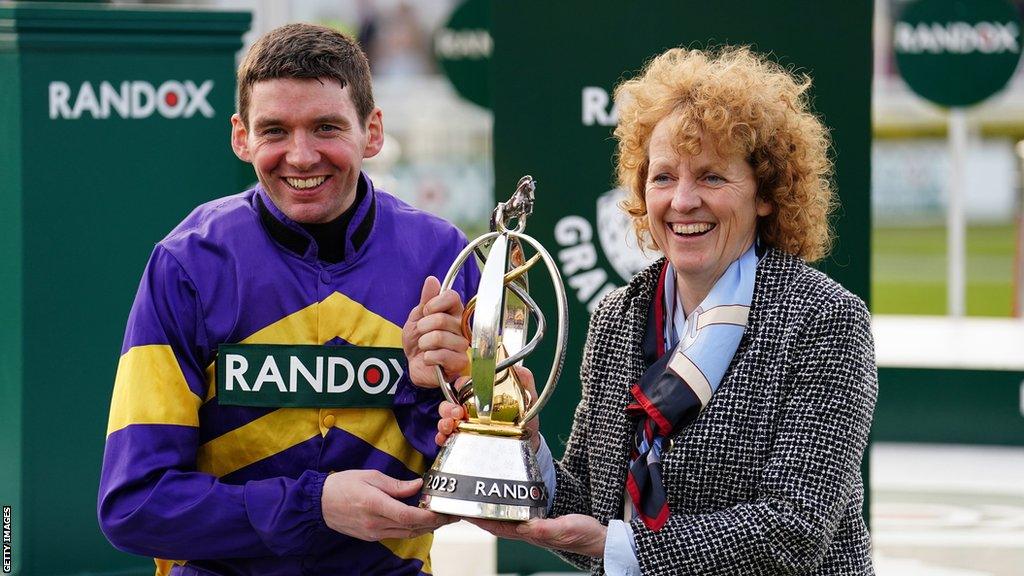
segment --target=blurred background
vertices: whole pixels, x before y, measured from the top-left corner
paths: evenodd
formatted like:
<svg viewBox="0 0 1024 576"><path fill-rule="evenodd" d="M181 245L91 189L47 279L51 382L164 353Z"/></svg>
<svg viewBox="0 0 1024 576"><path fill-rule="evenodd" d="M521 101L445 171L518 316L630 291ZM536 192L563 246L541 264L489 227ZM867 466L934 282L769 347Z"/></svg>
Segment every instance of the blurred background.
<svg viewBox="0 0 1024 576"><path fill-rule="evenodd" d="M1004 576L1024 574L1024 231L1024 76L1018 68L1004 88L984 102L964 109L967 145L962 148L965 273L964 314L949 314L948 215L954 157L949 139L949 111L915 94L901 76L893 46L893 24L914 0L874 0L873 5L856 9L853 21L838 7L829 34L865 44L852 58L871 59L850 72L871 74L865 81L863 144L837 146L840 175L860 174L865 190L843 188L839 255L824 267L869 302L873 314L881 386L869 460L871 521L879 575ZM194 0L142 2L145 10L194 8L252 15L231 22L242 48L223 48L219 83L231 83L232 65L257 36L284 23L302 21L329 25L359 38L371 61L376 102L383 111L386 141L381 154L364 165L376 184L410 203L451 220L471 236L484 232L495 200L508 197L519 173L535 170L519 157L496 169L495 131L505 122L508 147L561 138L558 126L512 137L511 125L524 120L548 126L544 113L524 105L526 119L501 113L519 98L526 102L546 77L526 66L509 82L510 59L504 62L505 81L498 86L488 76L493 47L490 3L455 0ZM54 470L40 462L66 449L69 439L54 441L53 423L36 426L41 410L23 386L39 357L33 357L33 310L57 324L65 309L81 318L81 303L47 291L53 283L31 271L46 254L33 246L32 236L59 237L62 229L33 226L33 199L0 199L0 211L8 209L3 247L23 263L0 271L10 327L0 342L7 347L0 402L5 442L0 457L13 464L0 486L13 487L24 510L38 510L36 520L21 518L20 549L41 557L65 543L46 541L56 515L28 484ZM104 422L120 334L149 247L201 200L230 193L223 187L189 192L196 199L143 218L148 232L131 237L138 246L110 266L131 272L106 286L114 313L81 322L106 325L107 354L94 360L101 378L77 401L95 404L89 418ZM571 570L550 555L525 555L462 523L441 530L433 557L435 574L552 573ZM93 526L74 553L99 559L60 569L61 561L19 560L24 574L148 573L151 564L107 549ZM219 155L208 169L242 185L253 180L251 168L231 160L225 114L209 132L190 137L212 141ZM72 470L79 477L75 503L95 494L103 432L91 430L84 464ZM0 130L0 160L38 149L18 124ZM637 267L636 258L619 254L602 235L600 249L611 279ZM564 172L597 171L594 196L611 197L610 164L581 167L567 157ZM611 105L582 123L598 131L604 157L610 157ZM629 56L627 65L595 83L609 91L620 74L639 68L643 59ZM843 90L842 74L814 85L827 108L830 90ZM836 112L824 117L839 139L850 135ZM681 37L664 45L731 40L729 33L709 38ZM563 35L580 34L594 16L583 12ZM112 245L125 240L101 238L90 225L79 236ZM562 182L540 170L538 196L543 203L546 183ZM134 11L139 2L82 3ZM0 104L12 101L16 84L0 85ZM568 57L561 65L568 75L586 64ZM564 26L565 20L539 18L535 27ZM12 32L0 30L0 40L13 52ZM567 194L563 212L576 210L577 197ZM230 93L214 106L219 113L231 107ZM814 72L814 65L796 55L791 61ZM71 276L85 285L96 281L85 273ZM575 386L570 363L563 388ZM1006 3L1024 15L1024 0ZM752 10L765 3L734 2ZM582 315L588 299L577 293ZM681 3L697 12L703 3ZM21 63L22 83L31 71ZM81 423L68 438L90 427ZM578 114L579 87L572 97ZM564 188L548 188L559 199ZM58 418L77 417L70 409Z"/></svg>

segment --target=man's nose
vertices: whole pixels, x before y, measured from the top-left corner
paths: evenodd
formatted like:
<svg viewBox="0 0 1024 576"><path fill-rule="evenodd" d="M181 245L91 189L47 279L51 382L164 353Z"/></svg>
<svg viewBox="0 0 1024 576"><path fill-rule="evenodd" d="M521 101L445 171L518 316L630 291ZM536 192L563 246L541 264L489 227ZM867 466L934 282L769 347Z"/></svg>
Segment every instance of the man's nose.
<svg viewBox="0 0 1024 576"><path fill-rule="evenodd" d="M304 170L310 168L319 161L320 155L312 138L308 135L300 131L295 133L293 137L287 153L286 159L289 164L300 170Z"/></svg>

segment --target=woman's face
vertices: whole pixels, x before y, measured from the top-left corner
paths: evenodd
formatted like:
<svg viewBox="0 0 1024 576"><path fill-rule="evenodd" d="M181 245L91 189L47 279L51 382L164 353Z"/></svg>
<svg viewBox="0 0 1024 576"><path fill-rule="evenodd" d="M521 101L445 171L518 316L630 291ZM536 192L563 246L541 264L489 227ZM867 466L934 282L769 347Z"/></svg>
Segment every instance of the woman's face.
<svg viewBox="0 0 1024 576"><path fill-rule="evenodd" d="M676 269L682 282L710 288L732 262L740 257L755 240L757 217L769 215L772 206L756 196L757 184L752 168L739 153L724 157L716 154L714 142L703 141L701 154L693 156L677 148L674 136L675 116L670 115L659 122L653 130L648 150L649 165L645 196L649 226L655 243Z"/></svg>

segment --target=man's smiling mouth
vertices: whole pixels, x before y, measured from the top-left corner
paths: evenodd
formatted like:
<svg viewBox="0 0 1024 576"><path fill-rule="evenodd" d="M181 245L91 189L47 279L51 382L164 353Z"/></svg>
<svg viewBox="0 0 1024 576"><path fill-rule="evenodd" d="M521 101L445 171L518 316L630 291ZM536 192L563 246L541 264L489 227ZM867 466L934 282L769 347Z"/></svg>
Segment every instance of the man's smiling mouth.
<svg viewBox="0 0 1024 576"><path fill-rule="evenodd" d="M284 180L290 186L298 190L305 190L314 188L322 184L326 180L327 176L315 176L317 177L303 178L297 178L285 177Z"/></svg>

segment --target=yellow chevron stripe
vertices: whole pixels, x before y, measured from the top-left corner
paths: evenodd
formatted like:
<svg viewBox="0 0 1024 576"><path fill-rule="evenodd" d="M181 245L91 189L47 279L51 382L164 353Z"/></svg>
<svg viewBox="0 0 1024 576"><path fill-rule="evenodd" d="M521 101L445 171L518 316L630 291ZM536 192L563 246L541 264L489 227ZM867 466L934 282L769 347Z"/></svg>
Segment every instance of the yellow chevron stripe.
<svg viewBox="0 0 1024 576"><path fill-rule="evenodd" d="M389 549L396 556L403 559L417 559L423 562L422 571L431 575L432 571L429 552L432 544L433 534L429 533L410 539L384 539L379 542Z"/></svg>
<svg viewBox="0 0 1024 576"><path fill-rule="evenodd" d="M261 417L245 425L224 434L200 446L197 455L197 469L220 477L287 449L320 434L316 409L304 408L282 408Z"/></svg>
<svg viewBox="0 0 1024 576"><path fill-rule="evenodd" d="M320 332L323 336L322 343L335 337L339 337L356 346L402 347L401 328L382 317L367 309L361 304L335 291L321 303L324 309L320 317L322 323Z"/></svg>
<svg viewBox="0 0 1024 576"><path fill-rule="evenodd" d="M132 424L165 424L198 427L198 411L202 400L190 390L172 349L167 345L146 345L130 348L120 359L116 374L107 431L107 436Z"/></svg>
<svg viewBox="0 0 1024 576"><path fill-rule="evenodd" d="M401 462L410 470L421 476L430 467L424 456L410 445L403 434L391 410L368 408L347 408L345 409L324 409L322 415L330 413L337 415L334 426L355 436L379 450L385 452Z"/></svg>

